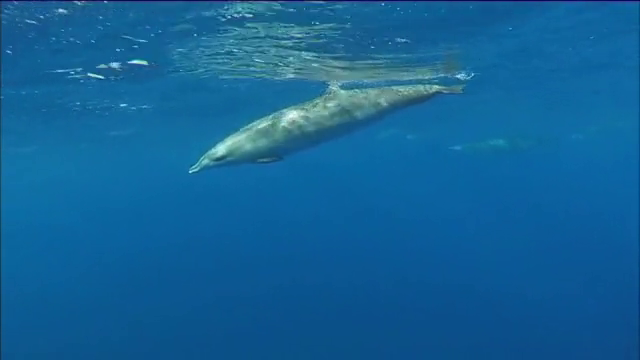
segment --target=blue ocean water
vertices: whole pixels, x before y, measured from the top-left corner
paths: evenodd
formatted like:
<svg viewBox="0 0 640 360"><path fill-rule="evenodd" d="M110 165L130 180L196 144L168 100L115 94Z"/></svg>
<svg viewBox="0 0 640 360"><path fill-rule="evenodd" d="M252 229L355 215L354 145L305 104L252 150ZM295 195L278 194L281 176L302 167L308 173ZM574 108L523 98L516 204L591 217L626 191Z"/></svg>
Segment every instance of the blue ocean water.
<svg viewBox="0 0 640 360"><path fill-rule="evenodd" d="M460 3L275 3L211 3L25 2L2 2L2 36L1 359L137 359L354 359L629 360L638 358L638 231L639 7L637 2ZM331 79L360 86L370 80L383 84L425 73L425 65L453 56L467 86L464 95L443 96L397 113L362 131L271 164L219 168L189 176L187 169L218 139L261 116L322 94Z"/></svg>

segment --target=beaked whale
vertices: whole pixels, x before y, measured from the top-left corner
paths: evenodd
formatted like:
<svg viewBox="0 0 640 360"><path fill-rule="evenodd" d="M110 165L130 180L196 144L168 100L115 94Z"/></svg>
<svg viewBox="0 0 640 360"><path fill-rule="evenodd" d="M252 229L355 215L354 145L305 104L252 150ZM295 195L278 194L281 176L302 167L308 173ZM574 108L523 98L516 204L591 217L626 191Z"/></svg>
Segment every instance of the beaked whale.
<svg viewBox="0 0 640 360"><path fill-rule="evenodd" d="M349 133L373 122L396 110L427 101L437 94L457 94L462 93L465 85L444 86L438 85L408 85L346 90L333 83L323 95L310 101L289 107L257 120L225 138L210 149L189 169L189 173L195 173L208 168L249 163L270 163L278 161L291 154L311 147Z"/></svg>

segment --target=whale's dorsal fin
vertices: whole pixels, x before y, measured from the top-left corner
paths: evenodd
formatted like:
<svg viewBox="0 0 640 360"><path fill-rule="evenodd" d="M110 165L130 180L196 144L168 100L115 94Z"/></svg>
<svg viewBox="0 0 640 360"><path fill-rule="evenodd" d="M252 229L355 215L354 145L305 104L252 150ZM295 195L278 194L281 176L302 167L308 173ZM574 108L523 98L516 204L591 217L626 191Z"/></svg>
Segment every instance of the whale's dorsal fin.
<svg viewBox="0 0 640 360"><path fill-rule="evenodd" d="M326 91L327 95L328 94L340 91L342 90L340 86L342 84L338 81L332 80L333 81L329 81L328 87Z"/></svg>

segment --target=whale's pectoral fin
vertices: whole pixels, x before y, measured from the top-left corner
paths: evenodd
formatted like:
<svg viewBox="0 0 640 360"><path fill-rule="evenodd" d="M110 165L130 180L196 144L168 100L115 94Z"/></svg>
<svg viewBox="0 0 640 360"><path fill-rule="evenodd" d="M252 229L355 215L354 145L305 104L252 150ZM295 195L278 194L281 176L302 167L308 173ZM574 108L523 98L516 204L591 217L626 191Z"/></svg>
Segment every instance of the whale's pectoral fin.
<svg viewBox="0 0 640 360"><path fill-rule="evenodd" d="M277 162L282 160L283 159L282 157L274 156L275 157L270 157L258 159L254 162L257 163L263 164Z"/></svg>
<svg viewBox="0 0 640 360"><path fill-rule="evenodd" d="M465 84L460 84L462 85L444 86L440 86L438 90L443 93L448 94L459 94L464 92Z"/></svg>

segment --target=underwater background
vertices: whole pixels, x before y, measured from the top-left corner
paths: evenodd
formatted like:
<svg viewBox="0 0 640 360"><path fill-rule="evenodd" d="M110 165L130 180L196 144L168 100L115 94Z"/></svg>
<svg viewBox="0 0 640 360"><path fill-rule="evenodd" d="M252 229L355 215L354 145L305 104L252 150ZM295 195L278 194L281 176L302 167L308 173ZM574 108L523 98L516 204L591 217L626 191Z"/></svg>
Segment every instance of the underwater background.
<svg viewBox="0 0 640 360"><path fill-rule="evenodd" d="M351 359L630 360L638 358L638 207L639 31L639 2L364 2L20 2L2 1L1 258L1 354L3 360L148 359ZM323 94L330 80L355 88L405 83L466 83L464 95L443 96L393 114L369 128L274 163L214 169L191 175L186 170L215 142L253 120Z"/></svg>

